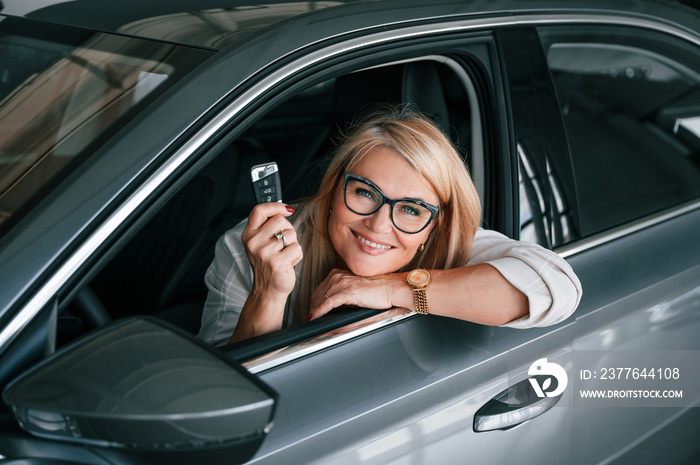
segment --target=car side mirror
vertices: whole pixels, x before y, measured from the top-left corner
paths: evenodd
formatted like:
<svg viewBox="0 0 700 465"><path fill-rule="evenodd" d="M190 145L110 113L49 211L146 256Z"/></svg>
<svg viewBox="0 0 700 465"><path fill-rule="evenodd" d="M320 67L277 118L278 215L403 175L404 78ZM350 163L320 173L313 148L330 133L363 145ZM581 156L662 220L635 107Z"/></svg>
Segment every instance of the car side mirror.
<svg viewBox="0 0 700 465"><path fill-rule="evenodd" d="M184 463L189 452L213 449L230 463L244 463L254 454L270 427L276 402L276 393L223 354L200 341L154 318L139 317L118 321L61 350L12 381L3 392L3 399L25 431L40 438L77 443L102 449L104 454L113 451L130 456L168 454L170 463Z"/></svg>

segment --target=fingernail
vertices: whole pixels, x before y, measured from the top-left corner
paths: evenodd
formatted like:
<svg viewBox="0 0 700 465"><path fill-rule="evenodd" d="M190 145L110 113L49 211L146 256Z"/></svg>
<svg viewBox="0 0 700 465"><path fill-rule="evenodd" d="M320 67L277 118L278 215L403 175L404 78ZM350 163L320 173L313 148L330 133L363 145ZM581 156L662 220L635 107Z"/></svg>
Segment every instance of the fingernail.
<svg viewBox="0 0 700 465"><path fill-rule="evenodd" d="M312 320L313 318L313 314L309 314L305 319L307 322Z"/></svg>
<svg viewBox="0 0 700 465"><path fill-rule="evenodd" d="M287 211L291 213L294 213L295 212L295 208L291 206L288 206L287 204L286 209Z"/></svg>

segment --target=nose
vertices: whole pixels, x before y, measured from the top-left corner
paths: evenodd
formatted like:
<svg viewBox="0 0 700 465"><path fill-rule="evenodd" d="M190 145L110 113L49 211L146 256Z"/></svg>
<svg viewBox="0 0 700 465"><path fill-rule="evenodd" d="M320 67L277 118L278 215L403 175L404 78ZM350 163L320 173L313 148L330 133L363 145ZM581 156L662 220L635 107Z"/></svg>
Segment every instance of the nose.
<svg viewBox="0 0 700 465"><path fill-rule="evenodd" d="M373 214L367 217L366 222L370 229L378 233L390 233L393 229L393 224L391 218L391 206L388 204L384 204L380 209Z"/></svg>

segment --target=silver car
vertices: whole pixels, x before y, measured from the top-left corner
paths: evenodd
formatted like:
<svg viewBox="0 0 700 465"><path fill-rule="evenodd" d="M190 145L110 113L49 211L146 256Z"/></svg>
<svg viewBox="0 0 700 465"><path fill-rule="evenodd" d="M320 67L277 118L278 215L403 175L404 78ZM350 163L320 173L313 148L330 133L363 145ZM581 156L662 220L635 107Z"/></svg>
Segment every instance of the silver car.
<svg viewBox="0 0 700 465"><path fill-rule="evenodd" d="M700 336L700 12L681 3L649 1L381 1L187 0L170 1L4 0L0 2L0 390L0 465L13 464L422 463L700 464ZM566 258L581 280L585 296L573 317L552 327L523 330L486 326L399 310L346 309L312 322L239 343L212 349L196 338L206 289L202 280L219 235L247 216L254 203L250 167L273 160L278 164L285 201L313 195L336 136L365 107L378 102L413 103L446 130L465 157L484 204L483 225L514 238L540 243Z"/></svg>

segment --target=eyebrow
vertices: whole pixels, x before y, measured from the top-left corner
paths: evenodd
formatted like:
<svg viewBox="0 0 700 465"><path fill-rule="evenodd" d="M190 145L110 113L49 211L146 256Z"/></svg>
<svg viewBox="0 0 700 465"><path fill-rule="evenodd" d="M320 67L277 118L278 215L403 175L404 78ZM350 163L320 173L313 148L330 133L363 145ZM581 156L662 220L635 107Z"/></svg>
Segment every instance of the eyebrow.
<svg viewBox="0 0 700 465"><path fill-rule="evenodd" d="M358 178L371 184L375 188L381 192L385 197L389 198L383 191L374 181L351 172L347 172ZM432 206L436 206L435 205L427 201L421 197L409 196L405 196L392 200L414 200L419 201Z"/></svg>

